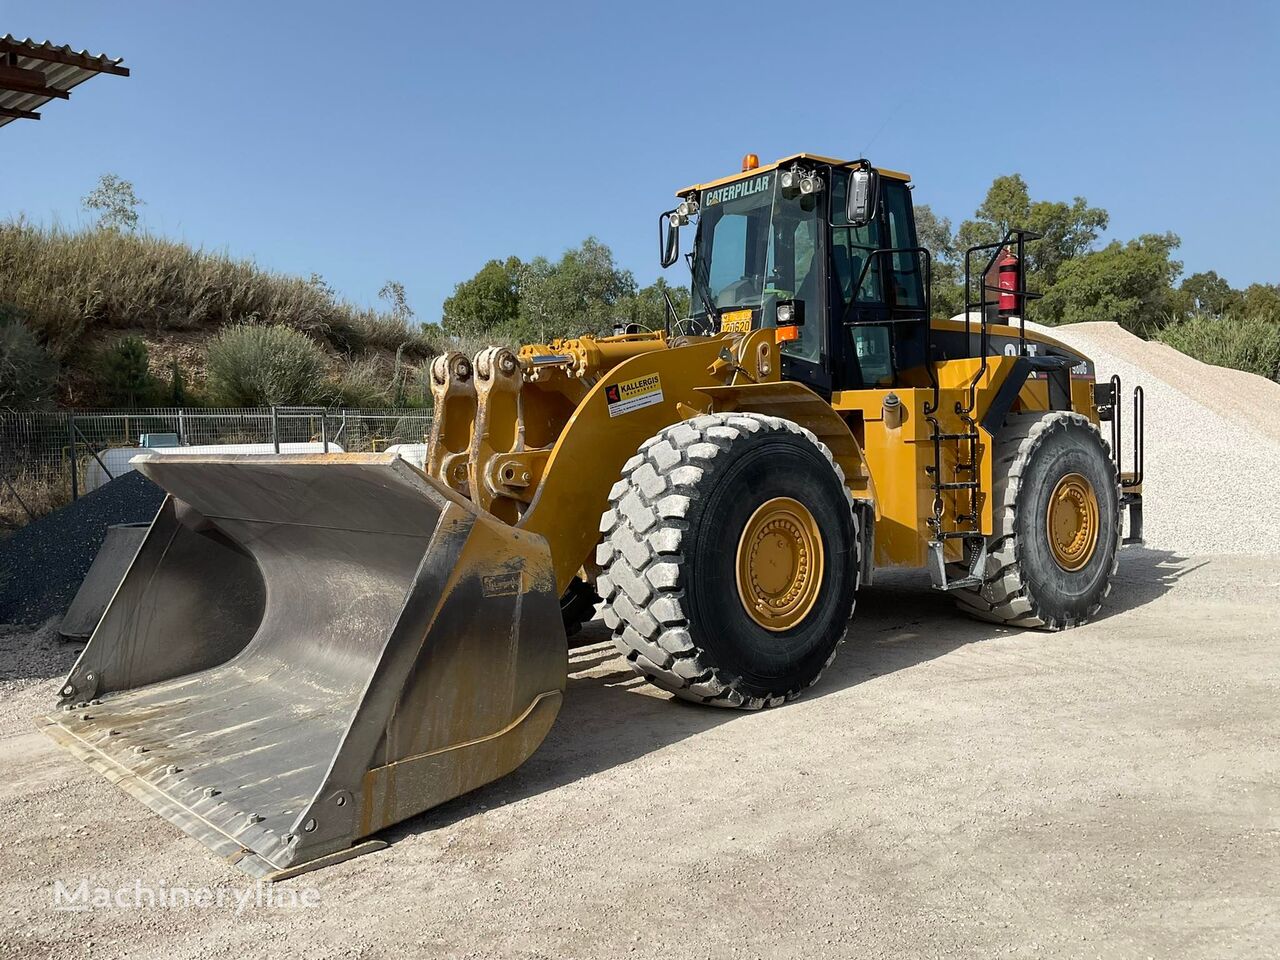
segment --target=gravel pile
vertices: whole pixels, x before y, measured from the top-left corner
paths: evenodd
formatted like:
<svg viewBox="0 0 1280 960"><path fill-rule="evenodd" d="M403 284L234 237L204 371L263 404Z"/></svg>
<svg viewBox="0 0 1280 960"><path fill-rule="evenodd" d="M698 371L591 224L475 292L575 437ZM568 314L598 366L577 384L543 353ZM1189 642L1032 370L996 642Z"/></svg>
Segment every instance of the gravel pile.
<svg viewBox="0 0 1280 960"><path fill-rule="evenodd" d="M1252 374L1205 364L1158 343L1144 341L1112 323L1084 323L1038 330L1084 353L1095 362L1099 382L1117 373L1122 379L1125 407L1123 444L1125 469L1131 469L1131 391L1139 383L1145 391L1146 423L1144 499L1145 538L1148 546L1185 555L1220 554L1251 555L1280 553L1280 384Z"/></svg>
<svg viewBox="0 0 1280 960"><path fill-rule="evenodd" d="M83 642L67 642L60 637L56 628L57 621L51 621L42 626L34 628L18 625L0 625L0 732L29 731L32 717L50 711L56 703L58 687L85 646Z"/></svg>
<svg viewBox="0 0 1280 960"><path fill-rule="evenodd" d="M106 535L107 528L113 524L148 522L153 519L164 497L162 489L139 473L132 471L100 487L71 504L24 527L0 543L0 624L39 624L66 611Z"/></svg>

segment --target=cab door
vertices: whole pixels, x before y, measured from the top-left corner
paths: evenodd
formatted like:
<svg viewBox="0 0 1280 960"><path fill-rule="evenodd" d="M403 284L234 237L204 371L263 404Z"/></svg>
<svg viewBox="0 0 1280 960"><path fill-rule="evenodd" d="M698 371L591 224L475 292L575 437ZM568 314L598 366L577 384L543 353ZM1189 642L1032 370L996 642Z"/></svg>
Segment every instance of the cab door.
<svg viewBox="0 0 1280 960"><path fill-rule="evenodd" d="M905 182L881 178L878 219L862 227L851 227L844 216L846 176L839 179L839 188L832 191L831 249L831 341L839 345L833 352L832 376L836 389L861 389L897 386L900 372L923 363L925 299L919 256L906 253L883 253L873 256L875 250L902 250L917 246L910 195Z"/></svg>
<svg viewBox="0 0 1280 960"><path fill-rule="evenodd" d="M793 299L803 303L805 321L796 340L785 342L780 346L782 378L803 383L823 396L830 396L832 386L827 317L826 251L827 239L820 208L816 214L797 219L775 218L769 243L767 276L765 292L765 322L772 324L778 299Z"/></svg>

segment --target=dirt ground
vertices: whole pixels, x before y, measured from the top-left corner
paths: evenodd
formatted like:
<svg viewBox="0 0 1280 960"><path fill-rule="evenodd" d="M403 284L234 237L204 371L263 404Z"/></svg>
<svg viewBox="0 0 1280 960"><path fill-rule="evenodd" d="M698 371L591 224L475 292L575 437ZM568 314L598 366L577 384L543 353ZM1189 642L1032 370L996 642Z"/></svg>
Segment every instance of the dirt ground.
<svg viewBox="0 0 1280 960"><path fill-rule="evenodd" d="M0 691L0 956L208 958L249 956L364 957L1220 957L1273 956L1280 939L1280 558L1187 558L1130 549L1103 619L1078 630L1052 635L1003 629L963 619L916 574L885 574L862 595L849 640L818 687L793 705L752 715L671 701L632 676L604 639L573 653L567 703L545 746L516 774L389 832L387 849L277 885L318 898L319 906L112 907L77 913L55 910L55 885L187 887L253 892L252 883L32 730L29 718L47 707L72 655L51 631L0 635L8 677Z"/></svg>

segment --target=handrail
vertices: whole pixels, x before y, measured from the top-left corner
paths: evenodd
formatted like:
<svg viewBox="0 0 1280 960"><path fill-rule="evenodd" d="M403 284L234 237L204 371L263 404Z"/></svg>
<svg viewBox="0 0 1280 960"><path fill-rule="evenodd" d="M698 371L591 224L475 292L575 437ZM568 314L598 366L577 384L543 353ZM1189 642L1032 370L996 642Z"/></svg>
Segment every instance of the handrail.
<svg viewBox="0 0 1280 960"><path fill-rule="evenodd" d="M1015 244L1020 268L1018 272L1019 288L1013 291L1019 307L1019 356L1025 355L1025 307L1030 300L1039 299L1043 294L1030 292L1026 287L1025 246L1027 242L1042 239L1041 235L1022 228L1009 228L999 242L972 246L966 250L964 283L965 295L964 315L965 321L965 345L967 354L971 331L970 318L973 308L977 308L980 318L979 368L967 386L968 400L966 405L956 404L956 414L964 418L970 417L976 408L978 384L988 370L989 320L986 308L998 305L998 299L987 301L987 292L992 289L1000 293L1000 288L990 288L985 279L1003 249ZM981 274L980 297L976 303L969 299L973 287L971 265L972 255L987 250L992 251Z"/></svg>

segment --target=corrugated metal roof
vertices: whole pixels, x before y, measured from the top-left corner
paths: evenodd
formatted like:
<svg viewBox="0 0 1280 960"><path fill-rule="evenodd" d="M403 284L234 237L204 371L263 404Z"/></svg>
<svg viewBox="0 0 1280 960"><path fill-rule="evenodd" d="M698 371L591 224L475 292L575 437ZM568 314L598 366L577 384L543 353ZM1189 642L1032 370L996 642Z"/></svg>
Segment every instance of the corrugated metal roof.
<svg viewBox="0 0 1280 960"><path fill-rule="evenodd" d="M72 88L100 73L128 76L130 71L121 65L122 58L111 58L104 54L93 55L85 51L75 51L69 46L56 46L49 42L38 43L30 38L20 40L7 33L0 41L0 127L16 119L39 119L38 110L52 99L65 99Z"/></svg>

